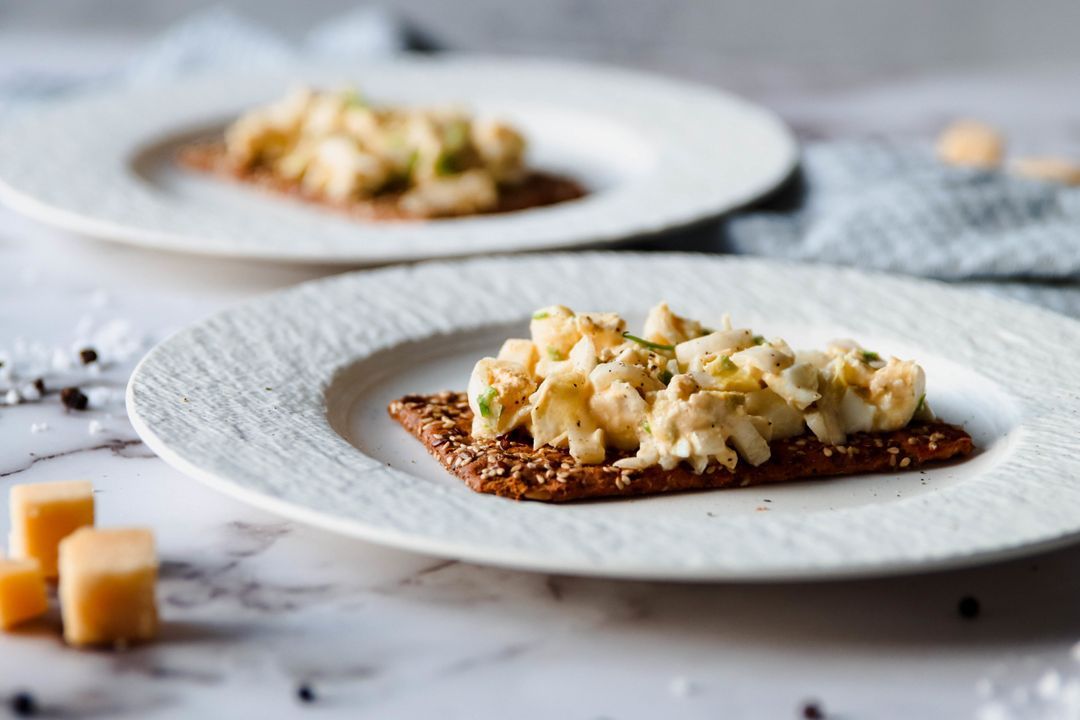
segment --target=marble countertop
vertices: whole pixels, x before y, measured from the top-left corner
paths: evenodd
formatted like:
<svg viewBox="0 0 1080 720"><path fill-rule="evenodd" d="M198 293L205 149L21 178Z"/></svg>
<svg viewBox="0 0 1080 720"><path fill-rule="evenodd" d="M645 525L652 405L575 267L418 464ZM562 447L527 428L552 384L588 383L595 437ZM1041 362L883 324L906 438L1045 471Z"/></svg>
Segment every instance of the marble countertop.
<svg viewBox="0 0 1080 720"><path fill-rule="evenodd" d="M65 410L54 393L37 402L0 407L0 494L15 483L84 478L96 483L100 523L150 525L157 533L162 563L159 596L164 625L159 642L121 652L84 652L63 647L54 617L0 639L0 695L29 690L49 717L284 717L314 713L324 717L465 718L800 718L804 702L816 700L831 718L1044 717L1080 702L1080 662L1073 645L1080 639L1080 547L964 571L874 581L762 585L687 585L606 581L512 572L432 559L346 539L262 513L196 484L154 457L138 440L124 416L121 390L139 353L171 331L233 302L331 272L160 255L80 240L0 210L0 350L14 357L14 381L0 376L1 388L41 371L48 388L78 383L91 398L88 411ZM761 84L751 93L781 110L805 138L872 130L921 133L957 111L994 111L1001 84L975 76L823 90L806 83ZM1059 98L1052 76L1040 75L1054 127L1018 111L996 108L998 118L1042 142L1075 143L1080 100ZM74 351L87 342L100 345L100 374L74 363ZM981 612L976 619L961 619L956 606L968 594L980 600ZM1018 99L1036 91L1022 76L1011 79ZM307 683L315 701L300 702L296 690Z"/></svg>

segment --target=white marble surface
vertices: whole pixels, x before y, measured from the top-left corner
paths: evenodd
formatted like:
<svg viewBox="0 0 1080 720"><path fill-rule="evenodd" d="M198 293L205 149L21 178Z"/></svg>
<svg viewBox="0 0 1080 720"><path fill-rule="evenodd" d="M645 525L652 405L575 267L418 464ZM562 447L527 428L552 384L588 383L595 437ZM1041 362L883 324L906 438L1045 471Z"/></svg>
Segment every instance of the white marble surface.
<svg viewBox="0 0 1080 720"><path fill-rule="evenodd" d="M1066 692L1080 676L1071 648L1080 637L1080 548L972 570L887 580L818 584L681 586L549 577L449 563L345 540L255 511L191 482L145 452L124 418L119 392L92 394L104 406L66 413L52 394L39 403L0 408L0 497L15 483L86 477L97 485L100 523L149 525L157 531L163 565L159 590L164 626L160 642L120 653L74 651L58 641L56 617L0 639L0 696L26 688L52 717L286 717L291 716L428 718L795 718L805 700L818 699L831 718L1077 717ZM72 350L73 342L115 320L129 323L128 339L151 341L230 302L318 275L319 269L296 270L153 254L76 240L0 211L0 349ZM956 81L953 88L975 88L967 95L947 92L950 85L916 82L875 90L828 91L816 105L804 94L759 90L809 134L858 131L876 124L894 131L921 131L964 106L991 108L994 86L979 78ZM120 390L135 356L122 359L105 354L100 378L78 370L44 374L50 388L68 381ZM1075 140L1077 108L1048 91L1059 138ZM983 613L974 621L959 618L956 602L967 593L980 598ZM307 706L295 700L296 686L310 681L318 698ZM999 105L1019 125L1039 124ZM1028 82L1014 81L1017 98L1032 91ZM102 422L104 433L90 434L90 420Z"/></svg>

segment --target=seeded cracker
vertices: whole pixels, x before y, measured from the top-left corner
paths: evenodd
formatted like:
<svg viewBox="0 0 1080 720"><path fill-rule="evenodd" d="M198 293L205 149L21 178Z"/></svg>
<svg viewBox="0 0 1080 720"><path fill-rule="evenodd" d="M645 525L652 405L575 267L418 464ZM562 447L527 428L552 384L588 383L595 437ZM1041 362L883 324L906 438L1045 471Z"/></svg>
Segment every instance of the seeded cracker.
<svg viewBox="0 0 1080 720"><path fill-rule="evenodd" d="M771 458L757 468L740 460L733 472L713 463L700 476L683 464L668 472L657 465L641 470L620 469L610 464L627 455L609 451L605 464L583 465L576 462L566 450L547 446L534 450L528 437L516 433L493 440L471 438L472 413L465 393L445 392L433 395L410 395L390 403L388 412L422 443L441 464L475 491L511 498L558 502L595 498L649 495L675 491L743 487L831 476L915 470L923 465L965 456L974 451L971 437L960 428L941 422L914 423L898 431L850 434L843 449L821 443L812 434L771 442Z"/></svg>

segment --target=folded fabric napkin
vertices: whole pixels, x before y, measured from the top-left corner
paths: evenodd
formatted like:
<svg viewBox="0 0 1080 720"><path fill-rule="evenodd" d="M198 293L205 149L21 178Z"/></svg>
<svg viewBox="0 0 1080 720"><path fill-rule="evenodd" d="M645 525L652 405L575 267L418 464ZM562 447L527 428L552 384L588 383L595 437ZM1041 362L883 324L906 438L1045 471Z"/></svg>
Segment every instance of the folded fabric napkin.
<svg viewBox="0 0 1080 720"><path fill-rule="evenodd" d="M966 169L943 165L928 147L877 140L814 143L805 149L799 174L778 196L764 206L733 216L724 224L721 248L730 252L854 266L871 269L966 282L1080 317L1080 188L1016 177L1003 172Z"/></svg>

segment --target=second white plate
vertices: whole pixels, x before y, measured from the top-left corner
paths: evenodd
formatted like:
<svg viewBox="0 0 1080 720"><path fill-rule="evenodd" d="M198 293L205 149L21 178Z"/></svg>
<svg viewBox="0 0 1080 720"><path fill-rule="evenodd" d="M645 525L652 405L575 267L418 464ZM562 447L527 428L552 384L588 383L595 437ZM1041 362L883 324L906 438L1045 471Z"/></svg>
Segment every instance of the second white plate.
<svg viewBox="0 0 1080 720"><path fill-rule="evenodd" d="M145 442L169 463L218 489L278 513L361 538L436 555L552 572L646 578L771 580L871 575L968 564L1054 546L1080 535L1080 460L1071 444L1080 432L1075 384L1080 362L1068 349L1080 346L1080 324L1046 311L936 284L843 270L691 255L594 253L438 263L346 275L305 285L237 307L181 332L151 352L134 374L128 389L129 415ZM880 352L919 359L928 372L928 398L944 420L965 424L979 450L970 460L913 472L850 477L773 486L555 506L477 495L443 470L385 411L388 401L408 393L464 388L473 361L497 350L503 337L525 333L532 310L558 301L581 310L622 310L633 326L659 298L714 326L726 310L738 322L804 347L852 336Z"/></svg>
<svg viewBox="0 0 1080 720"><path fill-rule="evenodd" d="M522 59L440 57L393 60L350 67L296 67L262 76L228 74L77 100L28 114L0 129L0 196L13 207L44 222L94 237L172 251L295 262L369 264L501 251L519 251L605 243L656 233L712 217L751 201L773 188L792 170L796 156L795 143L783 124L770 112L715 90L649 75L576 64ZM378 102L409 105L458 104L484 115L502 117L521 127L530 141L530 162L534 167L565 173L582 181L591 193L581 200L514 213L424 222L361 222L308 205L177 169L172 157L183 141L218 130L244 109L274 99L299 82L329 88L353 83Z"/></svg>

